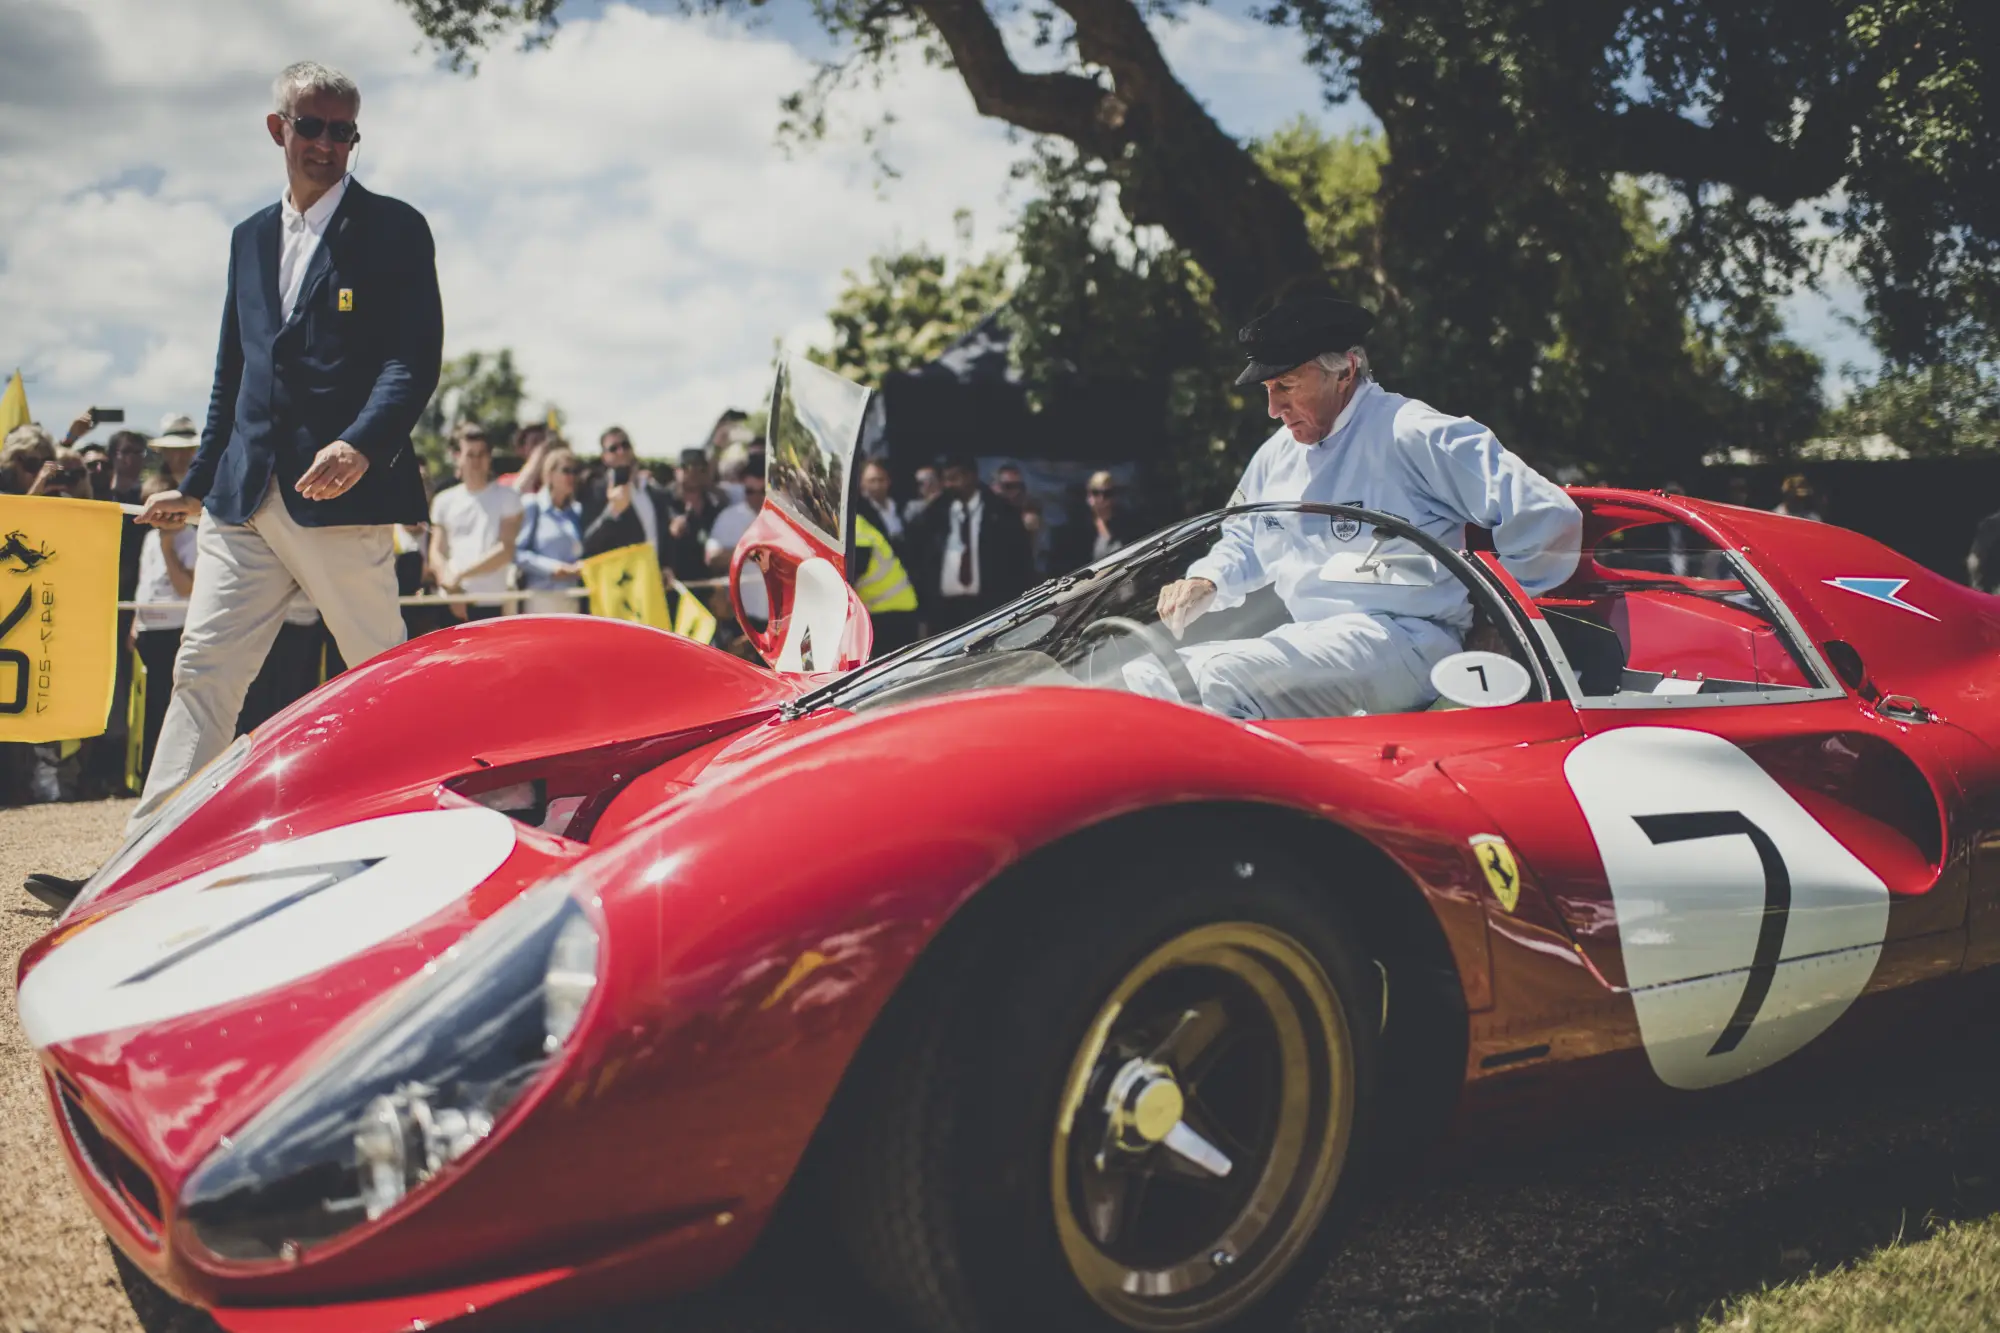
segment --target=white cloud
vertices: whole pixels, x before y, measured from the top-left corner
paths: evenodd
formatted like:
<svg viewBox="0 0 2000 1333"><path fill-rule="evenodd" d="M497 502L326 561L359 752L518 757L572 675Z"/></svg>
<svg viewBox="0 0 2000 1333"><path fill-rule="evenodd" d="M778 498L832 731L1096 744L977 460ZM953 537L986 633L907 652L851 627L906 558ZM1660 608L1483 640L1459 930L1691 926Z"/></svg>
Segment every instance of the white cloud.
<svg viewBox="0 0 2000 1333"><path fill-rule="evenodd" d="M206 404L230 227L275 196L283 181L261 124L272 74L306 53L348 70L365 91L358 178L423 209L437 237L449 353L512 346L535 398L561 402L582 440L615 419L662 453L698 439L723 406L756 404L776 338L820 331L843 274L889 244L922 242L955 250L954 212L973 209L979 247L993 244L1006 217L1007 169L1019 152L999 125L979 119L954 75L914 66L887 91L858 93L845 110L859 119L895 112L889 144L902 178L884 183L853 135L788 158L774 143L779 97L810 77L811 62L779 39L728 23L614 7L568 24L548 51L490 53L476 79L437 70L395 0L209 0L195 23L183 8L126 0L0 3L0 230L0 361L26 367L38 416L60 421L88 402L125 406L136 423Z"/></svg>
<svg viewBox="0 0 2000 1333"><path fill-rule="evenodd" d="M1294 29L1277 29L1246 16L1204 6L1189 6L1174 20L1155 19L1151 25L1169 65L1184 74L1213 117L1231 134L1255 137L1304 114L1342 132L1351 128L1377 127L1379 123L1363 103L1354 98L1332 108L1325 105L1323 79L1303 62L1305 44Z"/></svg>

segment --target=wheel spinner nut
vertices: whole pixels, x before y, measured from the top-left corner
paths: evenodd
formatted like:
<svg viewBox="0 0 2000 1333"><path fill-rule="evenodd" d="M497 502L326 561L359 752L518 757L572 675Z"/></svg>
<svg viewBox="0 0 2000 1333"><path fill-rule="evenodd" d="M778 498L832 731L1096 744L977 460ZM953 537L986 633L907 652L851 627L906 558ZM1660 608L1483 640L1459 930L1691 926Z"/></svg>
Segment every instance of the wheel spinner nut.
<svg viewBox="0 0 2000 1333"><path fill-rule="evenodd" d="M1163 1140L1182 1118L1186 1101L1176 1082L1170 1077L1154 1077L1143 1083L1131 1103L1131 1125L1137 1135L1149 1144Z"/></svg>

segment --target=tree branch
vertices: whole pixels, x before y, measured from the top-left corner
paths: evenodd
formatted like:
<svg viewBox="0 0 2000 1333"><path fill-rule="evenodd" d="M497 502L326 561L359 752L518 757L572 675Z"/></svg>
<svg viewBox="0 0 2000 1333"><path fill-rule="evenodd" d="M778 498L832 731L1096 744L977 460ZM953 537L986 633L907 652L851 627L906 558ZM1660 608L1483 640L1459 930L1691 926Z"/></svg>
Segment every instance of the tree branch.
<svg viewBox="0 0 2000 1333"><path fill-rule="evenodd" d="M1014 62L982 0L913 0L914 7L926 17L942 38L980 113L1036 133L1058 135L1099 156L1114 154L1122 144L1115 109L1106 106L1110 94L1095 81L1073 74L1025 74Z"/></svg>
<svg viewBox="0 0 2000 1333"><path fill-rule="evenodd" d="M1604 116L1606 135L1616 168L1637 174L1656 174L1674 180L1722 184L1782 207L1830 193L1846 173L1845 154L1831 143L1782 144L1755 130L1702 126L1661 108L1642 105Z"/></svg>

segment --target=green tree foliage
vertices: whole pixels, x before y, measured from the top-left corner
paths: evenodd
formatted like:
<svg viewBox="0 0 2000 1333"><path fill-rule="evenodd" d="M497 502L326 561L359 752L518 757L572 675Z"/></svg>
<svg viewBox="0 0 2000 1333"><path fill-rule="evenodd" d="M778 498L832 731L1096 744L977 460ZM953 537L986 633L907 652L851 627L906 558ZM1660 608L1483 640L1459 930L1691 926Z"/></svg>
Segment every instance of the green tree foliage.
<svg viewBox="0 0 2000 1333"><path fill-rule="evenodd" d="M1432 331L1408 320L1422 296L1392 291L1380 258L1385 248L1377 185L1387 160L1380 135L1331 135L1301 119L1251 147L1256 162L1295 197L1327 271L1341 292L1404 317L1386 322L1375 360L1384 384L1479 418L1539 466L1592 478L1648 484L1692 478L1706 452L1734 446L1783 460L1818 431L1822 410L1818 359L1786 340L1768 302L1747 301L1699 326L1690 316L1694 280L1657 220L1659 202L1628 180L1618 183L1608 272L1557 273L1558 317L1541 324L1522 392L1477 400L1478 387L1431 372L1435 389L1418 387L1407 365L1439 362ZM996 288L990 304L967 303L940 324L942 262L922 255L884 257L842 297L841 310L870 310L866 323L834 317L845 340L821 360L863 374L889 360L867 354L868 341L924 330L927 345L948 343L1003 300L1017 367L1037 397L1092 379L1152 381L1167 394L1165 454L1187 508L1200 509L1225 500L1250 455L1272 431L1260 394L1230 386L1242 353L1202 268L1155 230L1133 228L1115 206L1116 181L1077 155L1044 147L1026 173L1035 191L1012 227L1014 281ZM901 280L917 269L933 276L923 284ZM983 268L1001 272L997 254Z"/></svg>
<svg viewBox="0 0 2000 1333"><path fill-rule="evenodd" d="M1819 257L1809 226L1823 220L1858 248L1874 333L1894 363L1925 355L1967 317L1991 323L2000 230L1989 181L2000 129L2000 6L1986 0L1275 0L1259 14L1291 37L1337 99L1359 93L1387 129L1388 169L1381 183L1389 290L1422 303L1412 316L1446 333L1411 367L1520 395L1553 334L1563 291L1619 282L1619 176L1670 181L1687 203L1673 239L1698 260L1697 279L1711 300L1753 299L1810 272ZM959 0L827 1L812 11L844 53L791 102L800 125L823 126L823 97L856 78L886 74L905 50L955 67L981 111L1032 133L1063 138L1119 185L1119 205L1134 223L1160 226L1205 270L1230 317L1318 262L1297 201L1224 134L1175 76L1146 22L1180 14L1187 0L1067 0L1031 11L1051 70L1031 73L1016 64L998 25L1013 7ZM552 33L561 0L404 0L423 33L458 60L509 30L540 42ZM691 11L758 7L768 0L682 0Z"/></svg>
<svg viewBox="0 0 2000 1333"><path fill-rule="evenodd" d="M516 430L525 396L525 380L516 366L511 348L492 352L473 351L444 362L437 387L420 418L413 438L420 456L434 476L450 476L450 431L461 421L475 421L483 427L497 454L507 448Z"/></svg>
<svg viewBox="0 0 2000 1333"><path fill-rule="evenodd" d="M1832 416L1830 435L1853 448L1875 436L1884 436L1916 457L1940 457L2000 452L2000 348L1989 346L1983 349L1968 348L1925 367L1888 367L1875 381L1860 387Z"/></svg>
<svg viewBox="0 0 2000 1333"><path fill-rule="evenodd" d="M836 336L831 348L808 350L807 355L818 363L866 383L879 385L890 373L911 370L936 358L951 342L1005 302L1008 288L1004 253L967 263L952 264L941 255L921 247L871 258L866 276L846 272L846 284L829 314Z"/></svg>
<svg viewBox="0 0 2000 1333"><path fill-rule="evenodd" d="M1372 217L1322 208L1319 217L1362 230L1341 236L1314 227L1314 190L1350 185L1285 176L1285 154L1232 141L1177 79L1147 24L1180 15L1189 0L1062 0L1033 10L1044 70L1019 67L999 27L1015 8L993 0L827 0L811 10L843 53L787 103L797 127L823 129L825 97L849 82L888 74L905 51L955 68L982 113L1066 144L1115 191L1116 206L1135 227L1157 226L1204 276L1224 323L1240 322L1258 301L1329 264L1336 287L1380 300L1382 342L1403 385L1436 402L1468 405L1520 436L1605 441L1611 402L1699 421L1696 389L1668 366L1682 316L1698 315L1714 366L1760 398L1795 380L1801 360L1770 337L1760 309L1773 295L1813 276L1832 245L1855 257L1872 334L1901 386L1952 360L1951 383L1965 381L1963 347L1988 347L2000 296L2000 194L1990 184L2000 142L2000 4L1985 0L1273 0L1258 13L1323 74L1329 99L1360 96L1386 131ZM507 31L546 41L561 0L404 0L424 33L457 61ZM1674 192L1677 206L1634 227L1631 181ZM1799 402L1757 420L1722 414L1751 435L1807 414ZM681 0L692 11L758 8L768 0ZM1640 399L1620 398L1647 366L1656 377Z"/></svg>

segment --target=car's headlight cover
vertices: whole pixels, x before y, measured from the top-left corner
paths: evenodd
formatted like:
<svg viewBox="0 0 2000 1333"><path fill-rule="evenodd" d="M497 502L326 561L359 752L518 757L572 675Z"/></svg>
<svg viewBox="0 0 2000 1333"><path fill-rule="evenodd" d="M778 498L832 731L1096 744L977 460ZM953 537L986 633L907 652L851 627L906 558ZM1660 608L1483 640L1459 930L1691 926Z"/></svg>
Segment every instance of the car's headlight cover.
<svg viewBox="0 0 2000 1333"><path fill-rule="evenodd" d="M180 1197L182 1217L200 1246L220 1260L251 1263L288 1258L387 1212L485 1139L523 1094L556 1066L595 986L600 951L597 927L563 875L529 888L404 985L386 1009L231 1138L223 1141L190 1177Z"/></svg>
<svg viewBox="0 0 2000 1333"><path fill-rule="evenodd" d="M96 898L226 785L248 763L253 737L245 734L178 788L146 823L127 839L123 846L90 877L62 917L64 921L74 920Z"/></svg>

